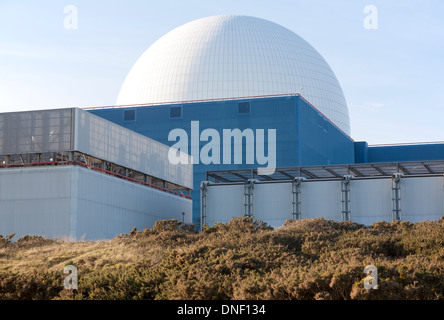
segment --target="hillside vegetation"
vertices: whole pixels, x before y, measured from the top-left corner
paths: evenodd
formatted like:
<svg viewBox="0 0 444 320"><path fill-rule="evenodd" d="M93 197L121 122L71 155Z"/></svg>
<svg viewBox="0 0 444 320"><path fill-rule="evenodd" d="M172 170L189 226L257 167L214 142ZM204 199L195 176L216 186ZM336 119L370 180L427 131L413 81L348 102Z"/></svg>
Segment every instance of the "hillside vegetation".
<svg viewBox="0 0 444 320"><path fill-rule="evenodd" d="M369 227L350 222L338 222L322 219L288 220L283 227L275 229L251 218L234 218L228 223L207 227L199 233L175 220L158 221L153 228L140 231L133 230L111 240L91 242L87 241L72 242L27 236L13 242L12 236L0 238L0 299L286 299L444 299L444 219L419 223L399 222L378 222ZM66 276L62 271L66 265L75 265L78 269L78 290L63 289L63 281ZM379 288L369 290L364 288L364 268L369 264L377 267Z"/></svg>

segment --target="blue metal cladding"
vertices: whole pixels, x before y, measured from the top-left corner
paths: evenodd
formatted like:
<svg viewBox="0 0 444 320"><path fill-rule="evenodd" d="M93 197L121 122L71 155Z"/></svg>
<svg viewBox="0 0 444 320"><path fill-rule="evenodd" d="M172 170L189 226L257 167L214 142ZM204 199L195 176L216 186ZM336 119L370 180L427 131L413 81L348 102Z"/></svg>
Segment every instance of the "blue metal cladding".
<svg viewBox="0 0 444 320"><path fill-rule="evenodd" d="M300 114L298 120L299 120L297 140L301 146L300 155L300 165L305 166L317 165L344 164L354 163L354 141L346 135L318 111L301 99L299 100L299 110Z"/></svg>
<svg viewBox="0 0 444 320"><path fill-rule="evenodd" d="M365 141L359 141L355 142L355 163L368 163L368 143Z"/></svg>
<svg viewBox="0 0 444 320"><path fill-rule="evenodd" d="M368 162L396 162L415 161L438 160L444 160L444 143L432 143L430 144L423 144L401 145L373 146L368 146Z"/></svg>
<svg viewBox="0 0 444 320"><path fill-rule="evenodd" d="M355 163L369 163L392 162L424 161L443 160L444 158L444 143L433 143L413 144L381 145L369 146L367 142L363 141L355 142Z"/></svg>
<svg viewBox="0 0 444 320"><path fill-rule="evenodd" d="M191 145L191 121L199 121L199 131L209 128L218 130L221 141L223 129L238 129L243 130L249 128L255 132L259 129L265 129L265 155L267 154L268 136L268 129L276 129L276 167L281 167L354 163L355 152L354 141L336 127L320 113L301 98L297 96L288 96L284 97L275 97L233 100L189 103L181 104L182 108L181 117L170 118L170 107L177 107L177 104L171 105L144 106L135 108L136 112L134 121L124 121L124 114L125 110L134 108L89 109L92 113L168 145L174 145L177 141L168 141L169 132L174 129L181 128L187 132L189 140L189 149ZM194 189L191 193L193 200L193 223L198 224L200 217L200 182L206 179L206 171L240 169L262 167L265 165L245 164L245 138L242 147L243 151L242 164L195 164L193 168ZM250 102L250 113L239 113L239 103ZM209 142L201 140L199 149ZM226 212L230 216L240 213ZM242 105L241 111L249 110ZM232 161L234 150L233 145L231 151ZM223 151L221 146L221 163Z"/></svg>

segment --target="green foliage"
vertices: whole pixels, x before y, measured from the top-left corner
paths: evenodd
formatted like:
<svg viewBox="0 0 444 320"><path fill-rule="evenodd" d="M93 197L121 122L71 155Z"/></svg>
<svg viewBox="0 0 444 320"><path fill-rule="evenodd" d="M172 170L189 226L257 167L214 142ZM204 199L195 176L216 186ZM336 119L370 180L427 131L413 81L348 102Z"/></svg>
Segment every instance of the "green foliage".
<svg viewBox="0 0 444 320"><path fill-rule="evenodd" d="M71 264L78 266L78 290L63 290L64 272L38 272L24 273L0 272L0 299L311 299L327 300L358 299L444 299L444 219L416 223L402 222L378 222L368 227L350 222L338 222L322 219L288 220L282 227L274 229L260 221L244 217L231 219L227 224L218 223L198 233L192 227L183 225L177 220L158 221L152 228L141 231L134 230L109 241L127 251L141 248L147 252L145 256L140 256L137 264L120 264L109 257L108 263L97 263L94 257L72 258ZM58 242L41 238L27 237L20 239L15 243L6 238L0 237L0 244L4 249L16 252L33 246L56 252ZM374 265L378 268L379 288L375 290L364 289L364 268L368 265Z"/></svg>
<svg viewBox="0 0 444 320"><path fill-rule="evenodd" d="M0 300L17 300L21 299L26 300L35 300L52 299L59 294L63 286L63 274L53 273L47 273L33 272L29 274L20 274L8 272L0 273Z"/></svg>

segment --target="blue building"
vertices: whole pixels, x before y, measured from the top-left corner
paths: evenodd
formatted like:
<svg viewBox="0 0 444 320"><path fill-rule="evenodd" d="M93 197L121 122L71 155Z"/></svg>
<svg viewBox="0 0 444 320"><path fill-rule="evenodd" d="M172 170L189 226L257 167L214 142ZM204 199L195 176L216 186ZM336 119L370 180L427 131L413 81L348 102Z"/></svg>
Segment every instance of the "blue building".
<svg viewBox="0 0 444 320"><path fill-rule="evenodd" d="M425 161L444 160L444 143L436 142L414 144L416 143L385 145L378 145L370 146L365 142L356 142L355 145L355 162L358 163L392 162L413 161Z"/></svg>
<svg viewBox="0 0 444 320"><path fill-rule="evenodd" d="M254 130L265 129L265 147L269 144L267 130L276 129L276 162L275 167L304 166L327 164L340 164L353 163L355 159L355 142L298 94L285 96L232 100L228 100L162 105L157 105L121 108L112 108L90 109L90 112L129 129L168 145L172 146L177 142L168 140L169 132L180 127L186 131L190 140L192 134L191 125L193 121L198 121L200 132L208 128L215 129L222 138L224 129ZM235 148L231 148L231 164L224 164L221 158L220 164L201 164L195 164L193 170L194 187L191 195L193 199L199 199L200 191L200 183L205 180L207 171L264 167L256 161L249 165L246 160L247 141L244 136L242 143L242 164L234 164ZM200 208L199 201L193 201L193 219L196 224L200 214ZM206 145L207 141L199 141L199 151Z"/></svg>
<svg viewBox="0 0 444 320"><path fill-rule="evenodd" d="M352 139L348 109L339 81L325 60L310 44L288 29L269 21L252 17L223 15L196 20L172 30L150 46L133 66L122 86L115 106L90 108L85 111L71 109L1 114L0 121L0 164L3 188L0 196L0 205L5 213L0 219L1 233L11 233L95 239L108 238L136 227L140 229L161 219L175 219L200 226L228 221L235 216L254 216L274 227L281 226L286 220L321 217L337 220L349 220L368 225L383 220L422 221L440 219L444 211L444 143L373 145Z"/></svg>
<svg viewBox="0 0 444 320"><path fill-rule="evenodd" d="M171 131L178 128L184 129L188 135L190 148L188 152L191 153L192 123L198 121L200 133L208 128L215 129L222 138L224 129L238 130L253 129L276 130L276 168L363 163L398 162L440 160L444 160L444 143L369 146L364 140L356 142L307 101L298 94L272 97L259 97L247 99L222 100L171 104L158 104L145 106L89 109L90 112L129 129L173 147L177 140L169 141L168 136ZM200 216L200 183L205 180L207 171L250 169L265 167L256 161L252 164L246 163L247 140L244 136L242 143L242 164L234 164L234 148L231 148L231 164L223 164L221 149L220 164L204 164L200 161L193 166L193 190L191 194L193 200L193 222L198 225ZM199 151L208 142L199 140ZM268 137L265 133L265 146L268 146Z"/></svg>
<svg viewBox="0 0 444 320"><path fill-rule="evenodd" d="M224 15L195 20L173 30L162 37L147 49L133 66L122 86L115 106L87 109L92 113L160 142L177 148L182 139L176 132L182 132L188 142L184 146L181 142L179 148L193 156L193 222L198 224L200 216L200 188L209 171L263 168L269 166L277 168L436 160L444 160L444 144L429 144L378 146L370 146L364 141L354 141L350 135L350 123L347 104L338 80L326 61L310 44L291 31L275 23L254 17ZM236 130L241 135L224 140L227 129L231 134ZM260 174L262 179L272 179L252 169L253 176L243 178L255 178L254 174ZM242 154L241 161L236 147L240 147ZM202 153L208 157L202 160Z"/></svg>

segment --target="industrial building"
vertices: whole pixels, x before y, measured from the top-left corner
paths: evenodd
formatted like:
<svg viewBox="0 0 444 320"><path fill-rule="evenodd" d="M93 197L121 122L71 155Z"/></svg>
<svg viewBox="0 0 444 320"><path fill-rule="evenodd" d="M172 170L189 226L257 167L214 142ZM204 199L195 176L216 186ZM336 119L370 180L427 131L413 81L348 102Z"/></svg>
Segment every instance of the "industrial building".
<svg viewBox="0 0 444 320"><path fill-rule="evenodd" d="M239 213L264 221L274 227L282 226L286 220L322 217L338 221L348 220L367 225L380 221L404 220L414 222L439 219L444 213L444 161L422 161L420 162L390 162L342 165L278 168L274 174L265 177L258 175L256 169L233 170L208 172L206 181L202 181L201 194L201 218L202 224L212 225L217 222L228 222L231 218L226 212Z"/></svg>
<svg viewBox="0 0 444 320"><path fill-rule="evenodd" d="M55 236L66 235L72 238L108 238L136 227L141 228L159 219L173 218L199 226L227 221L236 216L253 216L277 227L286 220L319 217L338 220L350 220L366 224L381 220L432 220L442 217L444 210L444 143L369 146L366 141L355 141L352 137L347 103L338 80L326 61L310 44L290 30L267 20L245 16L222 15L198 19L172 30L150 46L133 66L123 84L115 105L80 109L64 109L36 112L0 114L0 235L9 232Z"/></svg>
<svg viewBox="0 0 444 320"><path fill-rule="evenodd" d="M177 128L182 128L188 133L191 147L192 141L192 121L199 120L199 134L209 127L218 131L222 138L224 129L238 129L242 131L249 128L254 132L259 129L265 129L265 145L268 146L268 137L266 133L268 129L276 129L276 167L282 167L306 165L354 163L354 141L345 134L306 101L298 95L284 95L286 96L197 102L175 104L144 106L133 108L117 108L91 109L90 112L165 144L173 145L175 141L168 141L169 132ZM196 225L200 225L200 204L198 200L200 196L200 183L205 180L207 171L253 168L265 165L258 165L256 156L254 164L246 164L247 153L246 140L242 140L242 163L235 163L235 140L231 139L233 146L230 153L231 163L194 163L193 168L194 184L191 193L193 200L193 221ZM199 152L208 142L198 139L198 149L196 153L190 148L189 152L195 160L199 160ZM180 108L181 117L171 119L171 112L176 108ZM246 104L250 111L246 113L239 114L239 108ZM124 115L130 111L134 112L136 118L130 120Z"/></svg>
<svg viewBox="0 0 444 320"><path fill-rule="evenodd" d="M191 224L191 199L188 192L192 187L192 166L184 164L172 165L167 158L169 147L160 143L77 108L5 113L0 114L0 235L16 233L16 238L26 235L39 235L55 238L95 240L108 239L122 233L128 233L133 228L143 229L162 219L175 219Z"/></svg>
<svg viewBox="0 0 444 320"><path fill-rule="evenodd" d="M370 146L364 141L354 141L350 134L350 123L346 101L339 83L329 65L311 45L291 31L270 21L252 17L223 15L196 20L172 30L149 47L134 65L123 84L115 106L87 109L92 113L171 146L177 143L176 139L171 140L169 133L178 128L185 130L190 140L188 151L194 158L193 223L199 225L229 220L232 216L253 215L275 226L282 224L285 219L321 216L337 219L349 219L366 223L381 219L434 219L442 216L443 184L435 183L443 171L439 165L432 169L425 161L444 160L444 144L437 143L384 146ZM199 162L199 157L212 138L200 136L208 128L222 137L225 130L239 130L244 134L242 142L232 139L230 161ZM265 130L264 150L271 146L267 132L275 130L275 160L276 174L262 175L255 169L267 166L257 161L256 149L249 148L247 131ZM434 188L441 185L433 194L434 209L429 209L422 203L428 199L414 201L421 207L411 205L412 198L403 184L413 181L406 168L411 161L421 163L411 164L423 170L413 172L427 175ZM292 207L294 193L291 186L294 181L302 181L300 211ZM392 178L402 174L411 178L401 180L397 203L392 198ZM324 176L303 174L312 166L334 172ZM357 163L375 167L368 173L356 173L363 169L354 169ZM261 181L254 188L256 195L250 199L248 188L252 181ZM235 144L242 145L242 161L236 161ZM342 192L340 186L344 181L352 181L344 186L350 187L349 193ZM395 163L396 170L386 168L381 163ZM223 150L221 141L211 148ZM397 204L405 211L402 215L396 209ZM258 190L269 188L266 196ZM336 180L323 183L319 178ZM423 208L415 213L412 208ZM202 181L205 187L201 193Z"/></svg>

